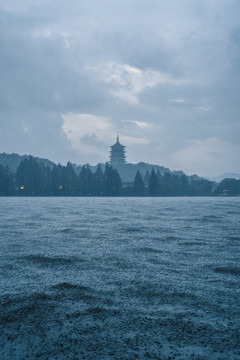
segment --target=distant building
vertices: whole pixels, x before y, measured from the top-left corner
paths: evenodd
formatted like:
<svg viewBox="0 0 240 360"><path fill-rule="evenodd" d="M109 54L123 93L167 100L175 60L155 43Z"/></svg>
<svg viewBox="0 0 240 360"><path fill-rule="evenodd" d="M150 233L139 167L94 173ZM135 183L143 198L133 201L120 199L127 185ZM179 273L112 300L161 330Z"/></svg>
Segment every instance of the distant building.
<svg viewBox="0 0 240 360"><path fill-rule="evenodd" d="M110 147L110 165L114 166L112 167L117 167L117 166L126 164L126 155L125 146L121 145L119 141L119 135L117 135L117 140L115 144Z"/></svg>

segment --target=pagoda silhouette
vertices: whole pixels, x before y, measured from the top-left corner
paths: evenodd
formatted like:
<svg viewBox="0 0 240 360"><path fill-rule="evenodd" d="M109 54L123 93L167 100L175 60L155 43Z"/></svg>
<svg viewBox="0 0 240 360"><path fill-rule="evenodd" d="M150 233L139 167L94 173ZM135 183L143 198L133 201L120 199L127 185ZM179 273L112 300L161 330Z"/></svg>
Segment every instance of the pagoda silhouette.
<svg viewBox="0 0 240 360"><path fill-rule="evenodd" d="M111 165L116 168L116 167L127 164L126 163L126 155L125 146L121 145L119 141L119 135L117 135L117 139L115 144L111 146L110 147L110 165Z"/></svg>

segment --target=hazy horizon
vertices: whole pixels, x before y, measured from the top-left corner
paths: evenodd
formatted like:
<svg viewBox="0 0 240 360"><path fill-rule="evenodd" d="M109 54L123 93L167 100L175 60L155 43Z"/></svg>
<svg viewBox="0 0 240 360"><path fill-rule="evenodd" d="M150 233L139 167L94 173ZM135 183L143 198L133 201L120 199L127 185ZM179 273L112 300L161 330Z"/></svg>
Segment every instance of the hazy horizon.
<svg viewBox="0 0 240 360"><path fill-rule="evenodd" d="M184 1L143 0L83 1L35 0L33 4L28 1L9 0L7 6L5 1L0 0L1 31L0 36L1 63L0 106L0 152L29 154L65 164L68 160L77 164L106 162L109 157L109 147L115 143L117 132L120 136L120 142L126 146L128 163L146 162L200 176L213 177L226 173L240 173L239 153L240 149L239 97L240 87L240 20L239 16L240 4L237 0L208 0Z"/></svg>

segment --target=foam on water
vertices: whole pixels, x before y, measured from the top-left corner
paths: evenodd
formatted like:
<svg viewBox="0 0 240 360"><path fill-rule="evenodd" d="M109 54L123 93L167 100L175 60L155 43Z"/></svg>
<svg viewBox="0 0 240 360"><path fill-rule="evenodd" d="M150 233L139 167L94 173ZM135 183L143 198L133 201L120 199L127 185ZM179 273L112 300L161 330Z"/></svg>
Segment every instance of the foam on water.
<svg viewBox="0 0 240 360"><path fill-rule="evenodd" d="M1 252L0 285L1 289L0 304L0 358L4 360L19 359L180 359L240 359L239 309L240 305L240 221L240 198L0 198L0 242Z"/></svg>

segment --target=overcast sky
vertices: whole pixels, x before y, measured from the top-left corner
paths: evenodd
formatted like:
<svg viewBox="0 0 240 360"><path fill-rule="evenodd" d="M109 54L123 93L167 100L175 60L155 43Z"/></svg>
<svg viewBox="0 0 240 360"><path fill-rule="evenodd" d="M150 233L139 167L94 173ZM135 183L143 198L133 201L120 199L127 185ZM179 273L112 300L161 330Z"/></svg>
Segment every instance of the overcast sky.
<svg viewBox="0 0 240 360"><path fill-rule="evenodd" d="M119 131L121 143L127 146L127 161L135 163L143 161L168 167L173 170L182 170L189 174L197 173L202 176L213 176L228 172L240 172L240 0L48 0L0 0L0 152L27 154L44 157L65 164L67 160L79 164L104 162L108 160L109 148L114 142Z"/></svg>

